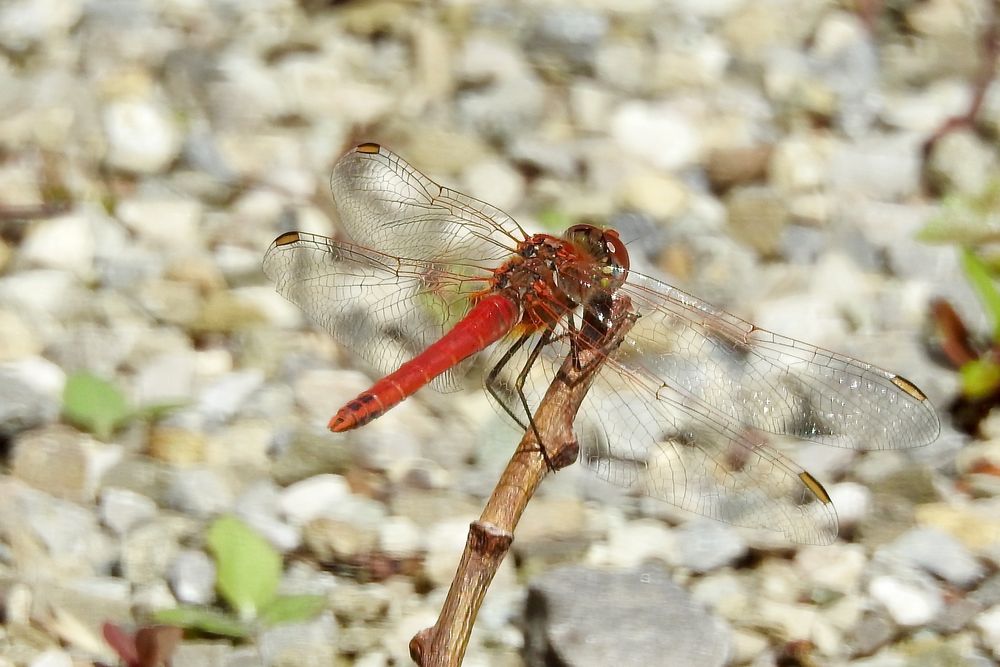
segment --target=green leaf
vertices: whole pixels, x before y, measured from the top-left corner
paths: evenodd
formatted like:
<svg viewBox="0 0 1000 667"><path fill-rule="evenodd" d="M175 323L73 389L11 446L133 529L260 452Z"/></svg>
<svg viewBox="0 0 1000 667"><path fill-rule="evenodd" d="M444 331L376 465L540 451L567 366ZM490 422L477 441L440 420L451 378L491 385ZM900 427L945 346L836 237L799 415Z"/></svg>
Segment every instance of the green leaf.
<svg viewBox="0 0 1000 667"><path fill-rule="evenodd" d="M123 393L114 385L96 376L86 372L78 372L68 377L63 394L63 413L68 420L78 426L95 434L98 438L106 440L111 437L115 429L130 417L130 409Z"/></svg>
<svg viewBox="0 0 1000 667"><path fill-rule="evenodd" d="M217 586L224 599L239 615L241 619L252 619L273 600L282 573L282 558L268 542L235 517L222 517L215 521L208 531L207 542L215 557L217 565Z"/></svg>
<svg viewBox="0 0 1000 667"><path fill-rule="evenodd" d="M963 249L961 259L962 266L967 278L983 303L992 321L994 329L994 340L1000 343L1000 293L997 289L995 280L988 268L973 252L967 249Z"/></svg>
<svg viewBox="0 0 1000 667"><path fill-rule="evenodd" d="M182 401L155 403L137 408L131 415L133 418L145 421L155 422L161 419L169 413L185 407L189 403Z"/></svg>
<svg viewBox="0 0 1000 667"><path fill-rule="evenodd" d="M251 632L251 628L245 623L231 615L217 610L201 607L184 606L171 609L159 610L154 615L156 622L184 628L195 629L210 634L238 638L247 637Z"/></svg>
<svg viewBox="0 0 1000 667"><path fill-rule="evenodd" d="M1000 241L1000 178L994 178L982 192L976 195L949 196L944 199L940 211L927 222L917 235L918 240L930 243L953 243L961 245L971 246Z"/></svg>
<svg viewBox="0 0 1000 667"><path fill-rule="evenodd" d="M988 396L1000 386L1000 366L994 362L980 359L966 363L960 370L963 393L970 398L982 398Z"/></svg>
<svg viewBox="0 0 1000 667"><path fill-rule="evenodd" d="M260 612L260 620L267 624L276 624L307 620L314 617L320 613L326 605L326 597L317 595L290 595L286 596L278 596Z"/></svg>

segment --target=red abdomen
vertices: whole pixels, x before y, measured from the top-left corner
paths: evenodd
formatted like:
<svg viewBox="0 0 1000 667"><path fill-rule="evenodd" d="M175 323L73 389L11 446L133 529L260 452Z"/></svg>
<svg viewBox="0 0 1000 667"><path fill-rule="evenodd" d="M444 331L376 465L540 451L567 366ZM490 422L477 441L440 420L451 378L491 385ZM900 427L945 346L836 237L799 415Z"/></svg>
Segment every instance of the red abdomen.
<svg viewBox="0 0 1000 667"><path fill-rule="evenodd" d="M500 293L493 293L480 300L454 328L420 354L377 382L370 388L342 407L329 422L330 431L339 432L349 430L363 425L380 416L438 376L464 359L480 351L509 333L520 319L520 309L512 299Z"/></svg>

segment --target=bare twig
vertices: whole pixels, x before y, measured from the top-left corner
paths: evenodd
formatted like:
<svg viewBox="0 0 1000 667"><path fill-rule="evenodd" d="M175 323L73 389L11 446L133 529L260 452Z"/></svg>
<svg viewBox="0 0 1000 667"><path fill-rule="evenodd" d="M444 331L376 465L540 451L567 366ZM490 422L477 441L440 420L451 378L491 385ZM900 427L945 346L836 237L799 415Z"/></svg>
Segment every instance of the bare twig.
<svg viewBox="0 0 1000 667"><path fill-rule="evenodd" d="M979 114L988 89L996 74L998 57L1000 57L1000 0L994 0L989 5L989 15L983 32L980 37L980 45L982 56L979 69L972 82L973 92L968 108L961 114L947 118L922 145L922 153L925 163L935 146L944 136L958 129L973 127Z"/></svg>
<svg viewBox="0 0 1000 667"><path fill-rule="evenodd" d="M489 585L513 541L513 531L528 502L548 470L533 430L528 429L498 482L479 519L471 524L465 550L436 624L419 632L410 641L410 654L420 667L455 667L461 664L476 616ZM617 348L635 320L629 299L618 296L612 310L611 325L607 332L576 356L569 354L536 410L534 419L554 471L576 461L578 448L573 431L573 422L581 403L608 353Z"/></svg>

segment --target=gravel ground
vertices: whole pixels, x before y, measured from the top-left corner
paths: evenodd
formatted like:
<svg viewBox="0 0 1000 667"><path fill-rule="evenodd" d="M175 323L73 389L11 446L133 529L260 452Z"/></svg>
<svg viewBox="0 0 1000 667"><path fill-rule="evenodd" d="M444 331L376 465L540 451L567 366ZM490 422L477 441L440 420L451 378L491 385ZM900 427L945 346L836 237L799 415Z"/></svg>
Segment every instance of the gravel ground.
<svg viewBox="0 0 1000 667"><path fill-rule="evenodd" d="M333 2L276 0L6 0L0 4L0 435L0 665L69 666L116 660L100 634L104 620L132 628L160 608L219 602L204 531L221 514L241 516L286 556L282 590L324 593L327 608L314 620L262 629L248 642L186 637L173 665L409 665L407 642L439 609L466 534L519 435L493 411L473 372L469 391L443 396L428 389L362 430L335 436L324 429L333 409L372 382L372 372L276 294L261 272L261 257L273 238L289 228L336 235L337 217L326 183L335 159L360 140L383 143L440 182L487 201L537 231L585 221L615 226L629 244L634 265L768 328L902 372L943 409L959 391L956 374L931 360L924 343L929 300L944 295L973 326L986 320L961 276L954 247L915 241L915 233L943 207L936 193L973 196L998 174L999 84L988 89L976 129L949 133L924 160L922 145L946 119L970 107L988 0L839 3L816 0L589 0L585 2ZM843 535L832 546L798 546L633 498L572 467L547 480L526 515L481 613L465 665L541 664L547 654L573 665L991 665L1000 658L1000 418L986 419L981 440L958 434L942 410L942 436L924 449L860 453L805 444L789 454L826 484L839 510ZM121 387L130 406L177 405L161 414L126 420L106 435L74 427L62 415L65 380L85 370Z"/></svg>

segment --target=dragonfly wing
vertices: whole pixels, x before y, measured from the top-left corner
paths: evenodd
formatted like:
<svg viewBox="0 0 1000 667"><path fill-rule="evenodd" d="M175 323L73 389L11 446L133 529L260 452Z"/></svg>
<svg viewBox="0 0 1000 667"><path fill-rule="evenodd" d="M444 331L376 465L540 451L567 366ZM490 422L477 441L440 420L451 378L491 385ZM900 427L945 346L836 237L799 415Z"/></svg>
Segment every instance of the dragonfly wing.
<svg viewBox="0 0 1000 667"><path fill-rule="evenodd" d="M613 357L605 361L583 403L574 423L580 450L580 461L608 482L666 501L682 509L736 525L780 531L795 542L827 544L837 535L837 514L819 482L769 446L760 432L740 424L712 407L663 384L654 376L618 365ZM565 337L547 345L531 366L521 390L533 412L571 349ZM512 358L491 388L503 407L523 419L525 411L515 390L516 379L528 360L531 341ZM497 349L494 361L504 350Z"/></svg>
<svg viewBox="0 0 1000 667"><path fill-rule="evenodd" d="M668 502L680 508L735 525L779 531L795 543L826 544L835 540L838 530L837 515L828 495L817 480L769 445L761 432L748 428L670 388L655 385L655 378L636 376L609 362L599 375L575 423L580 446L580 460L607 481Z"/></svg>
<svg viewBox="0 0 1000 667"><path fill-rule="evenodd" d="M361 144L345 155L335 165L331 179L331 189L344 227L354 242L390 255L435 262L469 262L470 258L495 264L508 256L525 235L513 219L495 207L437 184L386 148L375 144Z"/></svg>
<svg viewBox="0 0 1000 667"><path fill-rule="evenodd" d="M789 435L834 446L867 450L896 449L928 444L938 437L939 421L934 408L919 389L904 378L867 363L764 330L660 281L631 272L623 289L641 316L615 357L619 364L716 410L736 422L769 433Z"/></svg>
<svg viewBox="0 0 1000 667"><path fill-rule="evenodd" d="M399 259L365 248L302 232L289 232L279 237L268 249L263 262L264 272L274 283L278 292L301 308L309 318L327 330L339 343L352 350L385 375L418 354L440 337L466 314L470 306L469 295L486 285L485 277L469 267L458 265L445 266L417 260ZM430 385L441 391L450 391L459 387L459 380L471 363L470 358L436 378Z"/></svg>

